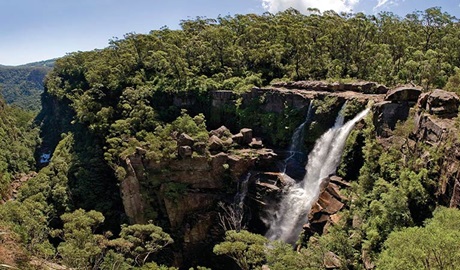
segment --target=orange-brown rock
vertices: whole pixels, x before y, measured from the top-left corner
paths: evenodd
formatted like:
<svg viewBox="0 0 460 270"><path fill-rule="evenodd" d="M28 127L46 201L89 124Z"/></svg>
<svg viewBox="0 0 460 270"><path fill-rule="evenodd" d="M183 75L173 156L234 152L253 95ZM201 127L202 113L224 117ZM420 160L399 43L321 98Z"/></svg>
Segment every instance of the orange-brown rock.
<svg viewBox="0 0 460 270"><path fill-rule="evenodd" d="M315 204L313 204L308 217L312 230L320 234L327 233L328 229L330 225L339 222L340 218L339 211L344 208L345 202L349 199L344 196L341 193L339 185L335 183L340 183L342 187L346 188L350 185L341 178L337 176L331 176L324 179L322 183L321 188L320 194Z"/></svg>

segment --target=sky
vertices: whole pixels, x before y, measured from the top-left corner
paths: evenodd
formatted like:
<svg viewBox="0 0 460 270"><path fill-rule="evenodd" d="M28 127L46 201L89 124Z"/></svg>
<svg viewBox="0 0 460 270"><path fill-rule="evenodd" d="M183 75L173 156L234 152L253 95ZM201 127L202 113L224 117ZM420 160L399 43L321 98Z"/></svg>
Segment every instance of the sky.
<svg viewBox="0 0 460 270"><path fill-rule="evenodd" d="M310 8L317 8L322 11L327 10L354 12L363 12L367 14L373 14L383 11L390 11L402 16L417 10L424 10L430 7L437 6L441 7L443 11L460 18L460 0L163 0L10 0L0 0L0 65L17 65L60 57L72 52L106 48L110 39L121 38L127 33L145 33L166 26L172 29L177 29L181 20L188 19L193 19L199 16L210 18L229 15L253 13L260 14L267 12L275 13L293 7L304 13Z"/></svg>

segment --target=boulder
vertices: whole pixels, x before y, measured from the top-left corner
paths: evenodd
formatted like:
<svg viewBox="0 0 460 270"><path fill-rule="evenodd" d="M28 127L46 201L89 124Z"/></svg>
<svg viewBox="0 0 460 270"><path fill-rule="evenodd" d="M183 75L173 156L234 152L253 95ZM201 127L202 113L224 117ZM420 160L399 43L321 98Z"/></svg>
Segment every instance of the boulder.
<svg viewBox="0 0 460 270"><path fill-rule="evenodd" d="M341 194L339 186L331 182L330 182L326 189L326 191L337 199L341 201L347 201L347 198Z"/></svg>
<svg viewBox="0 0 460 270"><path fill-rule="evenodd" d="M178 145L181 146L188 146L192 147L195 142L195 141L192 137L185 133L181 133L178 138Z"/></svg>
<svg viewBox="0 0 460 270"><path fill-rule="evenodd" d="M252 138L252 140L250 144L248 145L252 148L258 149L262 149L264 146L261 139L259 138Z"/></svg>
<svg viewBox="0 0 460 270"><path fill-rule="evenodd" d="M374 82L363 81L361 82L356 82L352 84L351 89L352 91L361 92L365 94L386 94L388 90L388 88L383 85L378 85L378 84Z"/></svg>
<svg viewBox="0 0 460 270"><path fill-rule="evenodd" d="M213 135L209 138L208 142L208 146L210 151L221 151L223 148L223 142L220 138L215 135Z"/></svg>
<svg viewBox="0 0 460 270"><path fill-rule="evenodd" d="M207 146L205 142L198 142L194 144L192 148L195 152L201 155L205 155L206 154L206 150Z"/></svg>
<svg viewBox="0 0 460 270"><path fill-rule="evenodd" d="M385 97L386 102L387 101L400 102L406 101L404 102L417 102L418 99L422 92L421 88L420 87L410 86L402 86L396 88L389 91Z"/></svg>
<svg viewBox="0 0 460 270"><path fill-rule="evenodd" d="M335 214L334 214L330 216L331 223L334 224L334 225L339 223L342 217L339 213Z"/></svg>
<svg viewBox="0 0 460 270"><path fill-rule="evenodd" d="M238 133L234 135L232 135L232 141L240 145L243 145L243 135L242 133Z"/></svg>
<svg viewBox="0 0 460 270"><path fill-rule="evenodd" d="M252 141L253 137L253 133L252 129L246 128L244 128L240 130L240 132L243 136L242 143L245 144L250 144Z"/></svg>
<svg viewBox="0 0 460 270"><path fill-rule="evenodd" d="M336 175L333 175L329 177L330 182L335 184L341 187L342 188L347 188L351 187L351 184L343 179L343 178Z"/></svg>
<svg viewBox="0 0 460 270"><path fill-rule="evenodd" d="M458 113L458 108L460 104L460 99L455 93L437 89L432 92L432 93L428 95L426 102L426 109L430 114L437 115L441 117L448 118L456 117Z"/></svg>
<svg viewBox="0 0 460 270"><path fill-rule="evenodd" d="M232 137L231 137L227 138L227 139L223 141L223 144L228 147L232 145L233 144L233 140Z"/></svg>
<svg viewBox="0 0 460 270"><path fill-rule="evenodd" d="M187 146L180 146L178 149L178 155L182 158L187 158L191 157L193 152L192 153L192 149L191 147L186 145Z"/></svg>
<svg viewBox="0 0 460 270"><path fill-rule="evenodd" d="M343 208L344 204L341 202L326 190L325 192L321 193L321 194L318 200L318 203L321 207L323 212L328 214L331 215L336 213Z"/></svg>
<svg viewBox="0 0 460 270"><path fill-rule="evenodd" d="M231 137L231 133L229 129L227 127L223 126L222 126L217 129L210 131L210 136L214 135L221 139L223 138L227 138Z"/></svg>

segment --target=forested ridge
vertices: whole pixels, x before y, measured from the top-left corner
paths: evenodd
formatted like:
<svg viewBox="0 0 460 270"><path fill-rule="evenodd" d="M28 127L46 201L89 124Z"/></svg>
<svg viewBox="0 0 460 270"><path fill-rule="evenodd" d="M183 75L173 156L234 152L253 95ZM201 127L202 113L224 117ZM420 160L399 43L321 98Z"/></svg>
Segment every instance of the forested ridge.
<svg viewBox="0 0 460 270"><path fill-rule="evenodd" d="M182 21L178 30L164 28L145 34L128 33L121 39L112 39L106 49L72 53L57 60L45 80L41 111L36 117L17 108L0 103L2 141L0 157L0 194L4 200L11 198L11 183L16 175L36 170L37 174L23 183L14 198L0 205L0 230L7 235L0 262L17 266L21 269L46 269L51 261L75 269L176 269L162 264L183 267L202 265L219 269L261 269L263 264L273 269L455 269L460 261L460 212L443 201L438 194L440 183L454 177L446 169L459 144L455 133L459 120L453 118L452 130L447 130L441 142L427 142L414 133L414 109L410 113L409 120L398 123L387 138L379 139L372 112L350 136L338 173L352 183L344 192L349 199L337 223L322 235L301 235L295 249L286 243L268 241L257 229L212 232L220 237L220 243L212 243L214 256L207 261L181 263L183 248L176 243L188 243L183 233L200 220L200 215L194 215L182 229L175 231L173 223L168 221L169 205L180 205L180 199L192 194L201 194L205 188L163 179L157 175L175 176L170 161L188 162L179 149L190 151L191 160L213 163L215 133L209 132L226 121L239 128L246 124L269 124L272 134L256 134L278 139L269 141L271 147L285 147L289 140L285 136L304 115L285 104L282 114L272 114L257 110L263 98L243 107L243 94L254 88L281 82L311 80L345 83L361 80L371 81L391 87L403 84L419 85L426 92L439 88L460 94L460 26L458 19L436 7L409 14L403 18L387 12L374 15L311 11L306 15L292 9L275 14L225 16L214 19L200 18ZM141 196L148 206L156 205L158 209L146 208L144 224L134 224L126 211L124 186L134 187L139 163L149 169L142 173ZM227 90L236 97L235 104L220 108L228 119L219 119L211 108L213 90ZM219 191L211 190L212 196L231 197L236 193L227 162L220 167L226 184ZM332 114L339 103L337 96L314 101L319 115ZM231 141L233 130L225 130L219 150L226 153L236 153L241 147ZM50 162L38 163L40 155L49 151L53 154ZM358 111L364 104L350 102L350 111ZM33 67L33 71L42 75L48 69ZM9 247L14 247L15 255L8 254ZM223 211L216 206L208 211ZM227 255L233 263L218 255Z"/></svg>
<svg viewBox="0 0 460 270"><path fill-rule="evenodd" d="M54 60L49 60L18 66L6 66L0 65L0 90L3 97L7 103L16 105L23 109L37 111L40 109L40 96L43 91L44 85L44 79L46 75L52 68L54 64Z"/></svg>

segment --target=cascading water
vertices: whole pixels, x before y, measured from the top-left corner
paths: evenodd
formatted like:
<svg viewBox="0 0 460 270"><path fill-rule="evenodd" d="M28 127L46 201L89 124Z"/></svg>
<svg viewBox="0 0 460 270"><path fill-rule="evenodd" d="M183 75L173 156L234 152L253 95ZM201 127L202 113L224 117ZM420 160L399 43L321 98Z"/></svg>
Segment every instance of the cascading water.
<svg viewBox="0 0 460 270"><path fill-rule="evenodd" d="M307 115L304 122L296 128L291 139L289 150L289 155L284 161L282 172L294 178L299 178L296 176L301 175L300 177L304 176L305 170L302 164L306 161L306 156L302 149L303 144L303 140L305 137L305 127L310 123L314 113L313 106L313 102L310 102L307 112Z"/></svg>
<svg viewBox="0 0 460 270"><path fill-rule="evenodd" d="M251 176L251 172L248 172L242 181L238 182L238 186L237 187L238 191L234 198L234 207L236 218L236 220L240 220L239 221L235 229L237 230L241 230L243 226L245 210L244 209L244 203L248 190L248 183Z"/></svg>
<svg viewBox="0 0 460 270"><path fill-rule="evenodd" d="M357 115L351 120L344 124L343 112L345 104L336 120L335 125L324 134L317 140L313 149L308 156L308 163L306 167L307 173L302 181L294 184L287 189L277 211L274 212L267 223L271 226L265 236L271 240L282 240L288 243L294 244L298 238L302 229L302 225L308 222L308 214L312 205L317 199L319 195L321 182L326 177L334 173L339 163L345 145L346 139L356 123L362 119L369 111L368 108Z"/></svg>

